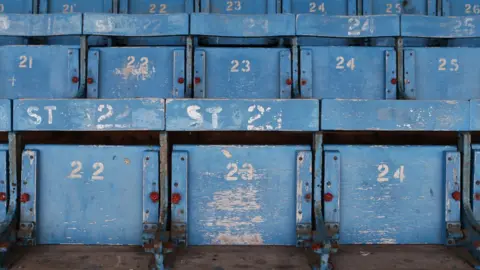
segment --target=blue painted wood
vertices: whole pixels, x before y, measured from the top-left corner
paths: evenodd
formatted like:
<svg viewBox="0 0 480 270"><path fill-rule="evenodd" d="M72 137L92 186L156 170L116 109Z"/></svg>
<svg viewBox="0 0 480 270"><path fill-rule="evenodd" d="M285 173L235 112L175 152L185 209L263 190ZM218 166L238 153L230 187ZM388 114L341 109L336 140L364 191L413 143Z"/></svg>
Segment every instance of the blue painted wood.
<svg viewBox="0 0 480 270"><path fill-rule="evenodd" d="M187 245L187 233L188 214L190 210L187 206L188 198L188 178L189 156L188 151L182 151L174 150L172 154L172 179L174 179L171 184L171 199L172 231L172 241L178 245Z"/></svg>
<svg viewBox="0 0 480 270"><path fill-rule="evenodd" d="M312 236L311 234L313 218L312 217L312 192L313 188L312 184L313 176L312 168L313 162L312 151L298 151L296 155L296 217L297 239L297 247L307 247L311 245L311 240Z"/></svg>
<svg viewBox="0 0 480 270"><path fill-rule="evenodd" d="M474 131L479 130L480 130L480 120L478 116L480 115L480 100L471 100L470 103L470 130Z"/></svg>
<svg viewBox="0 0 480 270"><path fill-rule="evenodd" d="M427 16L402 15L401 31L401 35L405 37L413 37L458 38L480 37L480 32L476 31L480 26L480 19L475 16L455 17Z"/></svg>
<svg viewBox="0 0 480 270"><path fill-rule="evenodd" d="M113 13L113 0L39 0L39 13L82 13L86 12L107 13Z"/></svg>
<svg viewBox="0 0 480 270"><path fill-rule="evenodd" d="M114 36L148 36L152 37L157 36L171 36L188 35L189 19L188 14L156 14L144 15L107 14L85 13L83 23L84 23L83 27L84 34L89 35Z"/></svg>
<svg viewBox="0 0 480 270"><path fill-rule="evenodd" d="M36 179L37 191L31 190L36 196L35 206L37 220L36 224L37 244L96 244L119 245L142 245L143 211L142 203L144 195L142 180L145 176L143 172L144 164L143 156L146 151L158 151L158 147L136 146L89 146L67 145L26 145L24 153L24 165L31 162L29 155L36 152L36 167L24 168L25 175L21 179L28 179L28 173L32 173ZM29 210L22 206L24 213L23 217L32 218Z"/></svg>
<svg viewBox="0 0 480 270"><path fill-rule="evenodd" d="M297 151L310 151L310 146L235 146L217 145L207 146L185 145L174 145L174 151L181 151L188 152L188 231L187 235L189 245L296 245L296 221L300 218L297 212L297 197L296 164ZM176 177L172 174L174 181Z"/></svg>
<svg viewBox="0 0 480 270"><path fill-rule="evenodd" d="M120 0L119 9L120 13L129 14L161 14L184 13L193 13L194 1L192 0L185 0L181 1L175 0L146 0L142 1L134 0Z"/></svg>
<svg viewBox="0 0 480 270"><path fill-rule="evenodd" d="M348 38L371 37L394 37L400 35L400 17L395 15L354 16L318 16L314 14L298 14L296 22L296 36L337 37Z"/></svg>
<svg viewBox="0 0 480 270"><path fill-rule="evenodd" d="M454 146L401 146L379 145L370 146L358 145L324 145L326 151L337 151L341 152L340 217L340 244L444 244L446 239L445 212L446 175L445 174L446 152L457 151Z"/></svg>
<svg viewBox="0 0 480 270"><path fill-rule="evenodd" d="M435 16L437 7L436 0L410 0L406 1L402 0L363 0L363 15L384 14L407 14L426 15Z"/></svg>
<svg viewBox="0 0 480 270"><path fill-rule="evenodd" d="M164 116L164 99L118 99L100 100L71 99L35 100L31 99L29 100L15 100L13 105L14 109L14 130L21 131L69 131L97 131L120 130L164 130L164 125L165 121Z"/></svg>
<svg viewBox="0 0 480 270"><path fill-rule="evenodd" d="M142 98L146 97L163 98L183 97L185 90L185 49L181 47L123 47L119 48L111 47L105 48L97 48L89 50L88 73L88 78L93 79L93 83L87 85L87 89L88 97L99 98Z"/></svg>
<svg viewBox="0 0 480 270"><path fill-rule="evenodd" d="M84 96L79 87L79 71L80 67L79 62L79 48L75 46L25 46L5 46L0 48L1 61L0 70L0 97L14 99L18 98L71 98Z"/></svg>
<svg viewBox="0 0 480 270"><path fill-rule="evenodd" d="M324 213L324 219L327 226L332 226L339 225L340 221L340 212L344 210L340 206L340 196L341 176L341 155L339 151L333 150L327 150L324 157L325 165L324 172L325 174L323 184L324 188L323 189Z"/></svg>
<svg viewBox="0 0 480 270"><path fill-rule="evenodd" d="M417 101L397 100L393 101L387 100L332 100L324 99L321 104L322 112L322 116L321 120L322 130L375 130L394 131L398 130L415 131L466 131L470 129L469 125L470 121L468 101Z"/></svg>
<svg viewBox="0 0 480 270"><path fill-rule="evenodd" d="M405 70L406 88L405 97L412 99L437 100L467 100L480 98L480 90L477 86L476 74L480 72L477 62L480 61L480 57L476 48L408 48L405 52Z"/></svg>
<svg viewBox="0 0 480 270"><path fill-rule="evenodd" d="M471 194L468 194L471 198L473 214L476 220L480 220L480 200L477 200L476 197L477 193L480 197L480 185L475 184L477 183L475 182L480 181L480 145L472 145L472 154L473 160L472 165L473 163L472 170L472 179Z"/></svg>
<svg viewBox="0 0 480 270"><path fill-rule="evenodd" d="M446 171L445 169L446 182L445 205L445 219L446 223L460 223L461 212L460 209L460 200L456 200L453 196L454 192L460 194L461 190L461 171L460 167L461 159L459 152L455 151L456 152L447 152L445 157Z"/></svg>
<svg viewBox="0 0 480 270"><path fill-rule="evenodd" d="M20 189L21 193L20 198L20 229L18 237L22 242L23 245L36 245L37 217L37 183L38 177L37 173L38 159L38 151L34 150L32 151L23 151L22 156L21 186Z"/></svg>
<svg viewBox="0 0 480 270"><path fill-rule="evenodd" d="M478 0L442 0L442 15L445 16L462 16L479 15L480 13L480 1Z"/></svg>
<svg viewBox="0 0 480 270"><path fill-rule="evenodd" d="M307 94L312 92L313 97L322 99L327 98L335 98L354 99L358 98L367 99L395 99L396 95L396 54L393 48L383 47L333 47L305 47L301 46L301 65L301 92L303 97L312 97ZM395 84L392 84L392 79L394 79Z"/></svg>
<svg viewBox="0 0 480 270"><path fill-rule="evenodd" d="M327 0L319 2L316 2L308 0L283 0L282 6L283 10L283 13L291 13L295 14L306 13L311 13L330 16L335 15L356 15L356 2L353 6L355 13L350 14L350 1L344 0Z"/></svg>
<svg viewBox="0 0 480 270"><path fill-rule="evenodd" d="M319 107L318 100L250 100L238 99L234 100L206 99L168 99L166 106L167 110L166 121L166 126L168 131L205 131L209 130L228 131L319 131Z"/></svg>
<svg viewBox="0 0 480 270"><path fill-rule="evenodd" d="M143 224L157 224L159 220L159 197L155 197L155 195L159 194L159 168L160 162L158 148L154 148L156 149L143 152L142 166L143 170L142 172L143 200Z"/></svg>
<svg viewBox="0 0 480 270"><path fill-rule="evenodd" d="M0 132L5 131L11 131L12 129L12 105L10 100L4 99L0 99Z"/></svg>
<svg viewBox="0 0 480 270"><path fill-rule="evenodd" d="M1 201L0 202L0 222L5 222L7 219L7 212L8 202L7 198L8 198L9 189L8 184L9 186L8 167L9 158L8 153L8 145L4 144L0 146L0 192L4 197L5 195L5 200Z"/></svg>
<svg viewBox="0 0 480 270"><path fill-rule="evenodd" d="M211 48L201 47L195 51L195 58L194 62L195 70L195 80L201 79L199 83L194 84L195 97L218 98L248 98L252 99L263 98L291 98L292 81L289 86L286 80L291 79L291 71L292 67L290 50L281 48Z"/></svg>
<svg viewBox="0 0 480 270"><path fill-rule="evenodd" d="M222 0L200 0L201 12L204 13L230 14L258 14L277 13L277 0L247 0L235 1L231 2Z"/></svg>
<svg viewBox="0 0 480 270"><path fill-rule="evenodd" d="M245 15L204 14L198 14L192 14L190 20L191 20L190 33L196 36L208 36L231 37L263 37L286 36L291 36L295 35L295 15L287 14Z"/></svg>
<svg viewBox="0 0 480 270"><path fill-rule="evenodd" d="M37 14L33 15L23 14L2 14L0 17L0 36L54 36L77 35L82 35L82 14Z"/></svg>
<svg viewBox="0 0 480 270"><path fill-rule="evenodd" d="M5 13L26 14L32 14L33 12L33 0L12 0L1 3L0 9L1 13Z"/></svg>

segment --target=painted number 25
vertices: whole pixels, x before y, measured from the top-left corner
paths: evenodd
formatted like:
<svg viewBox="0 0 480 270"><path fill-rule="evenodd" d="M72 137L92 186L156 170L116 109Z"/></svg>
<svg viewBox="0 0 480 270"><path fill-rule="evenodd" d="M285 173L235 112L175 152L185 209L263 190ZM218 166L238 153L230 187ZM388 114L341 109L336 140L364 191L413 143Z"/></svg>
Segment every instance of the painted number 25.
<svg viewBox="0 0 480 270"><path fill-rule="evenodd" d="M99 181L104 180L104 176L100 175L103 173L104 169L104 164L100 162L95 162L92 167L94 171L91 178L92 180ZM72 170L68 178L75 179L83 178L82 177L82 172L81 174L82 168L82 163L79 161L72 161L71 164Z"/></svg>

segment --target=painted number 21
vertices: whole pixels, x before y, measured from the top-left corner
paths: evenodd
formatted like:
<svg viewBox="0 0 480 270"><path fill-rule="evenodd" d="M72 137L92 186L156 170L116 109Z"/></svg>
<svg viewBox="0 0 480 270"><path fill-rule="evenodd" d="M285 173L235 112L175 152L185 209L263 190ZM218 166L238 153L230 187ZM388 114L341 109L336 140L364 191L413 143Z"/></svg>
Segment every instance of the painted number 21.
<svg viewBox="0 0 480 270"><path fill-rule="evenodd" d="M377 181L381 183L388 182L389 180L388 175L387 175L389 172L389 168L387 164L380 164L378 165L378 169L379 175L378 173ZM399 179L401 183L402 182L403 182L405 178L404 171L404 167L402 164L395 172L393 176L394 179Z"/></svg>

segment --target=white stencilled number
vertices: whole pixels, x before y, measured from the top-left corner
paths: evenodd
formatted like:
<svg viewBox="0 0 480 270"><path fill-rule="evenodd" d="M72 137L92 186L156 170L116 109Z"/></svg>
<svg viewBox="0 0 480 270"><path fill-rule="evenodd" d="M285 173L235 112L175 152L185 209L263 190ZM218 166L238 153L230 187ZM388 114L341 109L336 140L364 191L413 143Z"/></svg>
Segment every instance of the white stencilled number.
<svg viewBox="0 0 480 270"><path fill-rule="evenodd" d="M359 18L353 17L348 20L349 28L348 35L351 36L357 36L361 34L361 32L363 32L371 30L370 27L370 19L367 18L362 24Z"/></svg>
<svg viewBox="0 0 480 270"><path fill-rule="evenodd" d="M81 170L82 172L82 163L79 161L72 161L71 164L72 170L68 178L77 179L82 178L83 176ZM91 178L92 180L99 181L104 180L104 176L100 175L103 173L104 169L104 164L100 162L95 162L92 167L94 171Z"/></svg>
<svg viewBox="0 0 480 270"><path fill-rule="evenodd" d="M227 6L226 11L234 11L232 10L238 11L242 9L241 2L242 1L227 1Z"/></svg>
<svg viewBox="0 0 480 270"><path fill-rule="evenodd" d="M341 56L340 56L336 58L337 63L336 65L336 69L339 69L344 70L345 68L344 64L345 62L345 58ZM347 69L351 69L353 71L355 68L355 60L354 58L350 58L352 59L348 60L346 65Z"/></svg>
<svg viewBox="0 0 480 270"><path fill-rule="evenodd" d="M135 64L136 58L133 56L128 56L127 59L128 63L127 64L127 68L135 69ZM148 66L149 61L148 57L142 57L140 60L140 68L141 68L145 69L149 67Z"/></svg>
<svg viewBox="0 0 480 270"><path fill-rule="evenodd" d="M230 181L234 181L238 180L238 175L243 180L250 181L254 179L254 169L253 165L249 163L245 163L243 164L241 169L238 168L238 164L236 163L228 163L227 168L229 170L226 176L225 175L225 180Z"/></svg>
<svg viewBox="0 0 480 270"><path fill-rule="evenodd" d="M74 7L75 5L64 4L63 7L63 13L73 13L74 11Z"/></svg>
<svg viewBox="0 0 480 270"><path fill-rule="evenodd" d="M167 5L165 4L160 4L159 7L159 13L167 13ZM150 4L149 11L149 13L156 13L157 7L157 5L155 4Z"/></svg>
<svg viewBox="0 0 480 270"><path fill-rule="evenodd" d="M5 11L4 4L0 4L0 13L3 13Z"/></svg>
<svg viewBox="0 0 480 270"><path fill-rule="evenodd" d="M19 59L20 59L19 68L27 68L32 69L33 65L33 58L30 56L21 55Z"/></svg>
<svg viewBox="0 0 480 270"><path fill-rule="evenodd" d="M394 5L390 3L391 4L386 4L386 13L393 13L393 7L395 7L395 12L397 13L401 13L401 4L398 3Z"/></svg>
<svg viewBox="0 0 480 270"><path fill-rule="evenodd" d="M310 2L309 5L309 12L314 13L317 11L317 10L323 12L321 13L325 13L325 3L321 2L323 3L318 4L314 2Z"/></svg>
<svg viewBox="0 0 480 270"><path fill-rule="evenodd" d="M468 14L480 14L480 5L465 4L465 13Z"/></svg>
<svg viewBox="0 0 480 270"><path fill-rule="evenodd" d="M107 119L112 117L113 115L113 108L111 105L107 104L100 104L98 107L98 111L101 112L103 112L106 108L106 113L98 117L97 121L99 123L106 120Z"/></svg>
<svg viewBox="0 0 480 270"><path fill-rule="evenodd" d="M230 72L244 72L246 73L251 71L251 65L249 60L243 60L240 62L239 60L232 60L231 62L232 66L230 70ZM241 63L241 67L239 70L240 64Z"/></svg>
<svg viewBox="0 0 480 270"><path fill-rule="evenodd" d="M381 183L388 182L389 180L388 176L387 175L389 172L389 168L387 164L386 164L383 163L378 165L378 169L377 167L379 173L377 177L377 181ZM401 183L402 182L403 182L405 178L404 170L404 166L402 164L394 173L393 178L395 179L399 179Z"/></svg>
<svg viewBox="0 0 480 270"><path fill-rule="evenodd" d="M459 66L458 61L457 59L451 59L450 62L450 64L448 68L449 71L457 71L459 70ZM441 58L439 59L439 63L438 70L441 71L447 71L447 59L443 58Z"/></svg>

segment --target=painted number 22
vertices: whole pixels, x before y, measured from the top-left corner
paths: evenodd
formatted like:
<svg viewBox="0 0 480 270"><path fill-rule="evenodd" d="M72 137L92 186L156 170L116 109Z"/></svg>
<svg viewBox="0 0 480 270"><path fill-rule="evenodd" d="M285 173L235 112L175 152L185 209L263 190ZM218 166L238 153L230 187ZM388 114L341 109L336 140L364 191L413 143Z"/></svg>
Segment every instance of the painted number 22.
<svg viewBox="0 0 480 270"><path fill-rule="evenodd" d="M95 181L99 181L104 180L104 176L100 175L103 173L104 169L104 164L100 162L95 162L92 167L94 170L91 179ZM83 178L82 177L82 172L81 174L82 168L82 163L79 161L72 161L71 164L72 170L68 178L75 179Z"/></svg>
<svg viewBox="0 0 480 270"><path fill-rule="evenodd" d="M387 175L389 172L389 168L387 164L380 164L378 165L378 169L379 175L378 173L377 181L381 183L388 182L389 180L388 175ZM405 178L404 171L404 167L402 164L395 172L393 176L394 179L399 179L401 183L402 182L403 182Z"/></svg>

